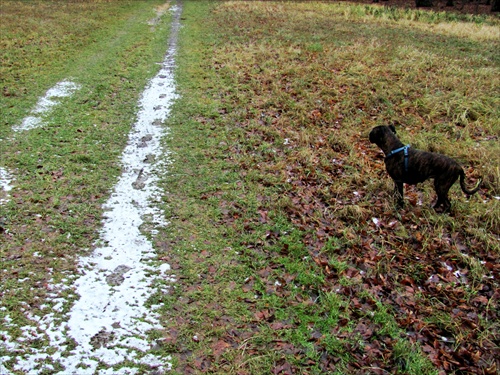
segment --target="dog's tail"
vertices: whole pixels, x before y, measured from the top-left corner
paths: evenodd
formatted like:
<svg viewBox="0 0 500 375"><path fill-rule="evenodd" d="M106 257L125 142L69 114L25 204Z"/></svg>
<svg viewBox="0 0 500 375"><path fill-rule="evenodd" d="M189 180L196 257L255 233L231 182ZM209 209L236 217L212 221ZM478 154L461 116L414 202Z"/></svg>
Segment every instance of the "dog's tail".
<svg viewBox="0 0 500 375"><path fill-rule="evenodd" d="M474 189L470 190L468 190L465 184L465 172L462 170L460 174L460 185L463 192L468 195L472 195L477 192L480 188L481 187L482 179L480 179L478 183Z"/></svg>

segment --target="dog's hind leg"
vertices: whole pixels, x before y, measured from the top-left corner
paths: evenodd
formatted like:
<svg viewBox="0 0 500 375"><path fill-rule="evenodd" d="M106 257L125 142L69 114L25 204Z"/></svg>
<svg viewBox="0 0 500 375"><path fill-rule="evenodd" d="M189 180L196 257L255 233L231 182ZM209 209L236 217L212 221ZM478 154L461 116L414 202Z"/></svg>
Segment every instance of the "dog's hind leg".
<svg viewBox="0 0 500 375"><path fill-rule="evenodd" d="M403 207L404 205L404 201L403 197L404 193L404 186L402 181L398 181L394 180L395 185L394 190L394 194L396 201L397 206L399 207Z"/></svg>
<svg viewBox="0 0 500 375"><path fill-rule="evenodd" d="M443 207L443 212L448 212L451 207L451 203L448 197L448 193L452 185L454 184L458 177L458 174L456 177L444 176L440 176L443 178L436 177L434 180L434 185L437 196L437 200L434 206L436 210L441 206Z"/></svg>

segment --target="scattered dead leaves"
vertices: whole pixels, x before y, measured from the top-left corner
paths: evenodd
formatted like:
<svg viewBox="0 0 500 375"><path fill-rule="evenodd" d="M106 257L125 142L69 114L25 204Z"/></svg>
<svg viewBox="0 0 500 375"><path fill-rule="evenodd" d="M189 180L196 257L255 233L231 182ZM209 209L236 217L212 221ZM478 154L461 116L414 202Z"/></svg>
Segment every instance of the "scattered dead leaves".
<svg viewBox="0 0 500 375"><path fill-rule="evenodd" d="M222 135L229 128L235 129L231 139L220 139L228 160L239 173L239 189L250 183L261 192L255 212L239 201L228 199L223 192L203 193L202 201L217 200L220 214L216 225L241 231L247 237L265 227L266 233L254 240L242 239L237 244L243 253L235 262L252 264L253 270L243 283L231 285L248 296L242 299L251 313L247 320L235 321L213 306L220 314L204 326L208 330L217 329L217 335L207 337L211 351L189 351L186 344L175 342L181 361L181 371L185 374L229 370L238 374L249 374L248 358L259 358L264 351L277 353L270 372L274 374L308 373L312 368L326 373L338 370L342 355L349 352L349 360L342 362L349 373L405 373L405 359L397 356L397 339L387 333L387 327L373 319L381 304L389 311L406 340L420 348L441 373L494 374L500 366L499 303L500 269L497 250L468 229L467 219L460 216L440 219L425 207L427 194L412 188L407 190L407 207L397 213L393 207L382 156L363 135L371 121L380 114L370 101L375 92L366 93L362 84L337 84L335 79L349 67L321 65L321 70L331 68L332 77L320 79L311 71L321 58L317 53L304 50L292 62L284 55L266 56L271 47L262 42L261 56L247 52L252 46L231 46L228 41L224 46L228 54L218 54L210 64L221 79L228 79L237 95L217 91L220 106L218 122L210 121L210 132L214 135L219 125ZM274 296L285 306L310 311L318 308L320 296L333 293L348 304L327 333L310 323L307 342L295 342L285 334L304 327L298 319L281 319L279 308L258 304L254 296ZM302 243L308 254L302 259L321 276L321 285L298 281L302 275L287 270L280 258L298 259L275 226L276 213L282 214L303 234ZM183 315L175 324L180 327L191 324L186 317L198 301L188 298L182 304ZM426 122L418 109L407 108L407 115L423 127ZM220 265L213 265L209 273L199 276L206 282L218 283L213 278ZM201 285L195 281L192 285L182 285L182 294L196 291ZM348 94L355 108L340 108L339 103ZM347 118L357 115L361 118L358 131ZM306 352L310 346L321 356L313 361ZM207 260L202 253L188 256L195 262ZM317 91L319 86L333 88L329 96ZM257 342L265 329L272 340ZM243 113L235 122L230 107ZM340 349L332 349L332 339L341 340ZM241 59L236 65L230 58L234 53ZM498 228L491 224L493 235L499 238ZM249 26L244 24L238 32L245 33ZM277 66L264 69L269 60ZM489 191L482 191L482 198L488 198ZM207 126L209 122L203 118L199 124ZM304 87L293 86L300 80ZM251 110L241 110L246 104Z"/></svg>

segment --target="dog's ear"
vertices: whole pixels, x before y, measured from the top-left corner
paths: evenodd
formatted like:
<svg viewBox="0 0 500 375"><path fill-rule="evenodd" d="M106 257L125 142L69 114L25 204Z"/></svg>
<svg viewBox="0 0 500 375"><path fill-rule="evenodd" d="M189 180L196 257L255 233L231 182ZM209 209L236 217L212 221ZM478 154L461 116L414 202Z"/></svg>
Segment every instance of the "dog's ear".
<svg viewBox="0 0 500 375"><path fill-rule="evenodd" d="M396 134L396 127L395 129L394 125L390 125L388 126L391 131L395 134Z"/></svg>

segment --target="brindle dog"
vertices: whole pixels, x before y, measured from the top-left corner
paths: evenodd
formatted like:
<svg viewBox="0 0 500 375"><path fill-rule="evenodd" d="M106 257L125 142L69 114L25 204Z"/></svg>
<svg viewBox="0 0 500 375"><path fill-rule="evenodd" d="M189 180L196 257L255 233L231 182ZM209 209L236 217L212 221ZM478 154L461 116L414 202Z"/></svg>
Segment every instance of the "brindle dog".
<svg viewBox="0 0 500 375"><path fill-rule="evenodd" d="M468 195L476 193L480 188L481 180L474 189L468 190L465 184L465 174L461 166L454 160L446 156L439 154L417 150L404 145L397 137L395 127L391 126L378 126L372 129L369 135L370 142L378 145L386 155L385 160L386 169L389 174L395 183L395 192L398 204L402 207L403 201L403 183L415 185L430 178L434 178L434 185L437 196L437 201L433 207L437 210L441 205L443 208L443 212L449 211L451 204L448 197L448 193L451 187L457 180L460 176L460 185L463 192Z"/></svg>

